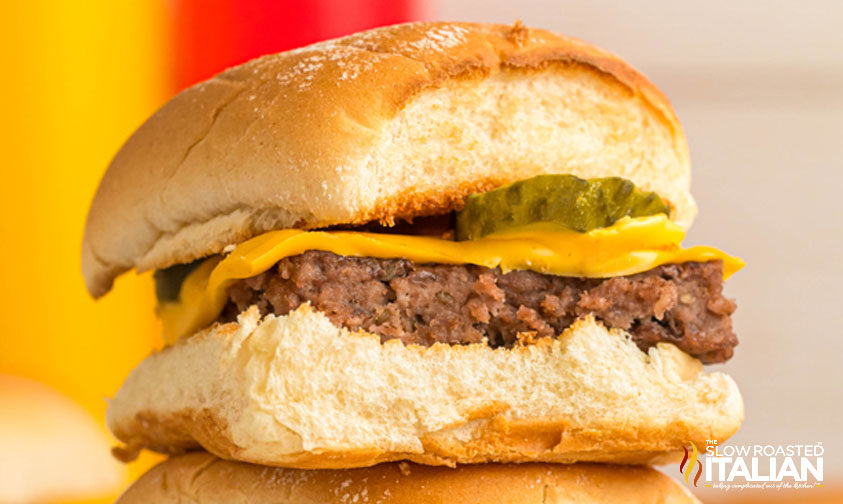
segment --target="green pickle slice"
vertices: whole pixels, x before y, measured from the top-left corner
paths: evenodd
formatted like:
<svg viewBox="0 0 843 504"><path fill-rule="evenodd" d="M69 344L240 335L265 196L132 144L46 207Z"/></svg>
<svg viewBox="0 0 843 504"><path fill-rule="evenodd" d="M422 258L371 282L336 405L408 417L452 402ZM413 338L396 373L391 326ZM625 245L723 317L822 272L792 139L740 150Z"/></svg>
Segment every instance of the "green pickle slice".
<svg viewBox="0 0 843 504"><path fill-rule="evenodd" d="M575 176L567 175L542 175L516 182L485 193L471 195L467 198L465 208L457 213L455 234L456 240L470 240L496 233L511 231L533 224L542 223L583 233L598 228L610 226L623 217L641 217L660 213L669 214L669 206L655 193L638 190L631 181L618 177L595 178L586 180Z"/></svg>
<svg viewBox="0 0 843 504"><path fill-rule="evenodd" d="M155 284L156 297L159 302L175 302L179 300L181 286L189 274L195 270L205 259L200 259L190 263L184 264L177 264L164 269L156 270L153 275Z"/></svg>

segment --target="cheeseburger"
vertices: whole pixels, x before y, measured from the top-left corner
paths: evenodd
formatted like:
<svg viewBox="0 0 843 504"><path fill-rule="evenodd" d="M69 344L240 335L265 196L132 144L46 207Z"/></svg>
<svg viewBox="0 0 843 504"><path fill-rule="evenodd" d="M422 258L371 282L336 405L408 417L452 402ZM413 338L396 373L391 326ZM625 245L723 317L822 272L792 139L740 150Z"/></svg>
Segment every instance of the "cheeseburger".
<svg viewBox="0 0 843 504"><path fill-rule="evenodd" d="M83 241L82 267L90 294L102 297L120 273L153 271L166 346L136 367L109 405L107 422L128 459L144 448L172 454L202 448L221 458L287 468L349 468L402 459L429 465L488 462L593 462L648 463L672 460L685 445L729 438L743 419L743 402L731 377L702 367L729 359L737 342L730 318L736 304L722 295L723 280L743 266L740 260L711 247L684 248L680 244L697 211L690 192L690 159L684 133L667 99L648 80L616 56L580 41L517 24L416 23L382 28L250 61L180 93L137 130L110 164L91 206Z"/></svg>

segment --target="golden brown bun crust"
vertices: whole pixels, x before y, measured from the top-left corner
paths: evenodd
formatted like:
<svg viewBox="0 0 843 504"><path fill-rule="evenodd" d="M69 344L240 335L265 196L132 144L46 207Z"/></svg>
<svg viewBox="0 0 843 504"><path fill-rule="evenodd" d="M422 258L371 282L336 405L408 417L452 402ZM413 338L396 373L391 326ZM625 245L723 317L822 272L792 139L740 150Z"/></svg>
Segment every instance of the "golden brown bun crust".
<svg viewBox="0 0 843 504"><path fill-rule="evenodd" d="M149 503L244 504L330 504L334 503L429 504L442 503L457 504L648 503L697 503L676 481L653 469L637 466L609 466L593 464L558 465L542 464L502 465L496 464L460 466L456 469L427 467L410 464L385 464L365 469L309 471L273 468L221 460L202 451L171 459L155 467L142 477L122 495L117 504Z"/></svg>
<svg viewBox="0 0 843 504"><path fill-rule="evenodd" d="M648 80L616 56L581 41L517 24L417 23L387 27L251 61L180 93L149 119L125 144L109 166L90 208L82 249L82 268L89 291L96 297L108 292L115 277L128 269L149 270L203 257L268 230L293 227L308 228L436 214L459 208L465 195L542 173L573 173L584 177L620 175L668 199L675 222L689 226L696 208L690 193L690 164L684 134L667 99Z"/></svg>
<svg viewBox="0 0 843 504"><path fill-rule="evenodd" d="M396 339L382 344L378 336L336 328L325 315L304 304L288 316L260 318L255 306L240 316L238 323L218 325L147 358L133 371L109 405L106 422L117 438L127 444L129 455L143 447L173 454L201 447L221 457L265 465L302 468L350 468L404 459L435 466L487 462L577 462L664 463L681 458L682 446L729 438L744 418L742 401L735 382L722 373L705 373L701 363L669 344L659 344L645 355L622 331L609 331L592 319L581 319L556 339L545 338L522 347L492 349L483 345L453 346L440 344L429 347L406 346Z"/></svg>

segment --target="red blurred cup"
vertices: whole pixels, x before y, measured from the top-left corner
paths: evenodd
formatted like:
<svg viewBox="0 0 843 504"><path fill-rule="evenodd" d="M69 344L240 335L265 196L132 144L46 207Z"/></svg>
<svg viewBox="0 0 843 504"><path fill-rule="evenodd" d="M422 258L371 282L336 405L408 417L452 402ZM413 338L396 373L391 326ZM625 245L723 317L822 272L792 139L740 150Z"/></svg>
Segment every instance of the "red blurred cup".
<svg viewBox="0 0 843 504"><path fill-rule="evenodd" d="M174 34L174 53L171 58L173 85L176 91L208 78L224 69L264 54L277 52L379 26L417 20L422 16L420 2L407 0L175 0L173 4Z"/></svg>

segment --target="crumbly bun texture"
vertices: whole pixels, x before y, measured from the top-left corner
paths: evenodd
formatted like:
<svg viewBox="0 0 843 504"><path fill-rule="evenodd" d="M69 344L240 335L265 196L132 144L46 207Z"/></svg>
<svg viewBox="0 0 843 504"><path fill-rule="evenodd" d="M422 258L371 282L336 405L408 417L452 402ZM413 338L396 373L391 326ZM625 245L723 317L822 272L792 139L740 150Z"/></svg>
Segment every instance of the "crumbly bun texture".
<svg viewBox="0 0 843 504"><path fill-rule="evenodd" d="M381 344L379 336L337 328L326 316L305 304L286 316L261 318L255 306L243 313L235 323L214 326L147 358L132 372L108 407L107 422L114 435L126 444L121 454L128 456L144 447L174 454L201 447L221 457L266 465L303 468L343 468L367 466L386 461L407 460L430 465L493 462L576 462L663 463L676 460L690 441L702 446L709 440L725 440L737 430L743 418L743 403L735 382L722 372L704 373L701 363L670 344L661 343L644 354L623 331L609 330L591 318L581 319L557 338L543 338L509 349L483 345L422 347L391 340Z"/></svg>
<svg viewBox="0 0 843 504"><path fill-rule="evenodd" d="M122 495L117 504L154 503L205 504L317 504L376 503L385 504L518 504L607 503L641 504L698 503L679 483L652 468L635 466L529 464L510 465L496 464L460 466L456 469L428 467L405 463L390 463L364 469L307 471L266 467L222 460L202 451L171 459L150 470Z"/></svg>
<svg viewBox="0 0 843 504"><path fill-rule="evenodd" d="M116 275L133 268L142 271L183 263L212 254L264 232L282 228L311 228L378 221L386 223L460 209L466 195L543 173L571 173L581 177L622 176L663 197L670 204L672 220L689 227L697 208L690 194L690 160L683 131L667 99L645 77L616 56L582 41L517 24L413 23L382 28L250 61L179 93L137 130L117 153L104 176L89 213L82 248L82 269L89 291L96 297L108 292Z"/></svg>

